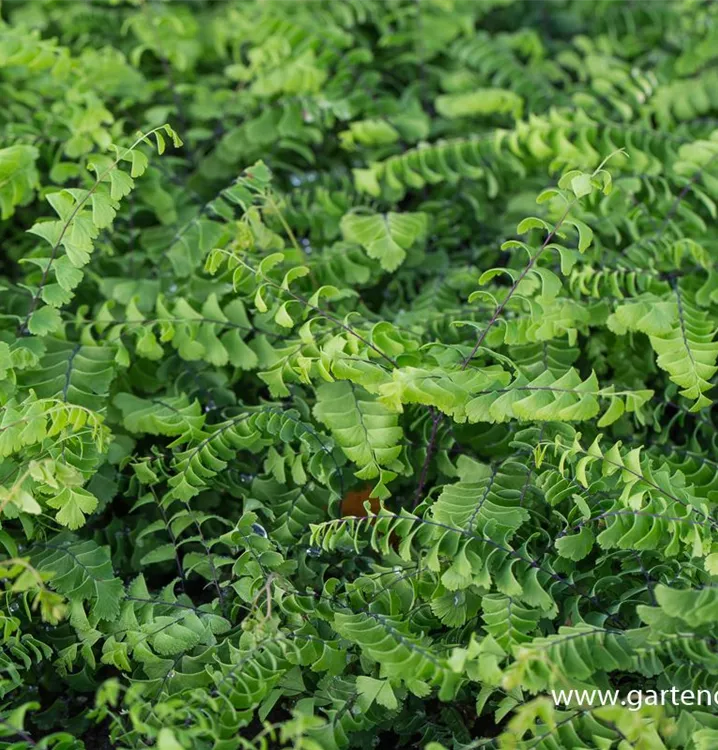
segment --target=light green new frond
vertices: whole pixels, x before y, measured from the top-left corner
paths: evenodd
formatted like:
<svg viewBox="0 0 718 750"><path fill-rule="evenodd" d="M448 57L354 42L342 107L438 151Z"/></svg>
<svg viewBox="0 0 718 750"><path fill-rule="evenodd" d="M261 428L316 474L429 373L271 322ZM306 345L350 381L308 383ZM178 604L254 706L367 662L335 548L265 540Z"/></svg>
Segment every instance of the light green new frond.
<svg viewBox="0 0 718 750"><path fill-rule="evenodd" d="M367 119L352 122L348 131L343 131L340 135L343 148L350 150L354 149L356 144L373 147L382 146L394 143L400 138L398 131L388 121L377 119Z"/></svg>
<svg viewBox="0 0 718 750"><path fill-rule="evenodd" d="M680 620L700 628L712 628L718 613L718 590L712 584L704 588L686 589L681 589L669 586L665 584L656 585L655 593L656 603L662 612L669 617ZM643 606L640 611L643 620L651 624L653 618L649 616L649 609Z"/></svg>
<svg viewBox="0 0 718 750"><path fill-rule="evenodd" d="M667 558L677 555L682 549L695 557L705 557L710 551L710 537L716 525L708 511L705 501L696 495L680 472L673 472L670 466L658 459L641 456L641 448L629 450L623 449L620 441L603 452L598 439L585 451L577 441L569 448L559 448L561 455L559 470L564 474L569 465L578 484L587 488L608 489L618 495L613 503L590 519L583 520L572 530L580 533L558 540L557 545L568 558L580 559L588 553L594 541L591 525L594 520L601 520L606 526L595 539L605 549L660 549Z"/></svg>
<svg viewBox="0 0 718 750"><path fill-rule="evenodd" d="M667 750L671 745L677 730L675 722L665 716L663 708L655 704L633 705L624 704L595 706L582 705L560 708L547 696L520 704L501 736L499 743L500 750L572 750L579 747L607 748L624 744L635 747L643 745L647 750Z"/></svg>
<svg viewBox="0 0 718 750"><path fill-rule="evenodd" d="M548 369L532 381L520 376L505 388L487 391L476 396L465 406L469 422L503 422L513 419L528 421L585 421L597 417L601 412L601 402L609 404L598 422L599 427L607 426L618 419L626 412L632 412L641 420L641 409L649 400L653 394L651 390L633 391L617 391L613 385L602 389L594 372L584 381L575 369L571 368L563 376L556 378Z"/></svg>
<svg viewBox="0 0 718 750"><path fill-rule="evenodd" d="M131 359L122 339L123 335L133 336L136 354L143 358L155 361L165 356L162 344L169 342L182 359L190 362L207 361L218 367L230 364L242 370L252 370L258 365L258 354L244 341L255 330L248 318L242 299L235 299L221 306L217 296L214 292L206 297L198 312L184 297L169 302L161 296L157 297L155 304L155 317L148 317L140 310L133 297L125 309L125 321L117 321L107 306L96 324L101 333L109 327L109 338L118 348L117 359L125 368Z"/></svg>
<svg viewBox="0 0 718 750"><path fill-rule="evenodd" d="M600 306L593 310L588 306L580 304L573 300L565 297L545 298L531 298L528 312L516 311L499 326L494 327L486 337L486 342L493 347L503 344L511 346L521 346L534 343L555 343L565 338L569 346L575 346L579 332L585 332L596 318L600 320L601 314Z"/></svg>
<svg viewBox="0 0 718 750"><path fill-rule="evenodd" d="M104 447L109 436L103 417L83 407L71 405L55 399L36 399L32 393L26 400L20 403L9 402L4 406L0 423L0 456L5 457L19 452L44 441L48 438L55 439L65 431L72 433L87 428L98 448Z"/></svg>
<svg viewBox="0 0 718 750"><path fill-rule="evenodd" d="M97 174L91 187L85 190L78 188L64 188L47 194L47 200L59 219L36 222L27 232L44 240L47 245L43 272L39 285L34 292L24 325L38 328L38 316L50 314L37 306L40 297L51 307L61 307L73 298L73 291L83 277L83 268L88 264L95 249L95 242L101 231L112 225L121 201L134 189L134 178L141 176L149 163L147 157L138 147L152 135L162 130L172 137L176 147L182 142L168 124L141 135L127 148L106 144L115 151L115 158L104 154L99 155L87 166ZM130 162L129 174L119 167L124 162ZM56 280L51 282L51 270ZM58 254L61 247L65 255ZM52 331L60 326L53 324Z"/></svg>
<svg viewBox="0 0 718 750"><path fill-rule="evenodd" d="M523 99L512 91L493 88L495 89L480 89L466 93L458 93L446 94L438 97L435 104L438 112L449 119L465 117L477 117L495 114L510 114L516 118L520 117L523 109Z"/></svg>
<svg viewBox="0 0 718 750"><path fill-rule="evenodd" d="M468 404L473 394L491 385L507 385L511 375L500 366L490 366L485 368L468 370L440 368L421 368L407 367L395 369L391 374L391 381L378 386L380 402L393 410L399 412L403 411L403 404L419 404L435 407L458 422L465 422Z"/></svg>
<svg viewBox="0 0 718 750"><path fill-rule="evenodd" d="M186 395L157 397L152 399L140 398L128 393L119 393L112 402L122 411L124 427L131 432L155 435L178 436L202 429L206 417L202 413L200 404L195 400L191 402Z"/></svg>
<svg viewBox="0 0 718 750"><path fill-rule="evenodd" d="M718 73L714 70L709 70L693 78L685 79L659 88L651 104L655 116L662 127L670 126L673 122L689 120L703 116L718 105Z"/></svg>

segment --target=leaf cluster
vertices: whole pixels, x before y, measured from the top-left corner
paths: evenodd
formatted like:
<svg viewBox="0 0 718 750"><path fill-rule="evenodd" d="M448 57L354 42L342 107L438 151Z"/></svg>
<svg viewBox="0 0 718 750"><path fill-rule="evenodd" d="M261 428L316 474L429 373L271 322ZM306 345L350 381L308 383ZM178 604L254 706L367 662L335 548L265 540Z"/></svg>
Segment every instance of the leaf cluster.
<svg viewBox="0 0 718 750"><path fill-rule="evenodd" d="M715 4L689 0L661 3L504 0L234 0L223 3L5 0L0 15L0 749L333 750L376 747L520 750L707 750L718 746L715 706L555 705L552 690L715 690L718 667L718 448L714 404L718 365L718 17Z"/></svg>

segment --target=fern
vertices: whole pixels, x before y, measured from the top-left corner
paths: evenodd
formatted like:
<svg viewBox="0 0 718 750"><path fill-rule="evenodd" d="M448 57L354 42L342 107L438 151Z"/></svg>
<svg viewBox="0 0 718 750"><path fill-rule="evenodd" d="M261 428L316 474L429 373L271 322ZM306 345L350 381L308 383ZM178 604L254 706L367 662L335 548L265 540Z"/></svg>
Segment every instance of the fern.
<svg viewBox="0 0 718 750"><path fill-rule="evenodd" d="M193 3L8 2L0 12L0 536L0 747L13 748L217 750L339 750L385 746L425 748L710 750L718 741L713 705L649 696L715 693L718 614L718 446L713 405L718 368L716 4L687 0L665 3L493 0Z"/></svg>
<svg viewBox="0 0 718 750"><path fill-rule="evenodd" d="M38 179L35 163L39 155L37 149L32 146L24 145L19 145L0 149L0 215L3 220L7 219L13 214L15 206L27 203L32 198L33 190L37 185Z"/></svg>

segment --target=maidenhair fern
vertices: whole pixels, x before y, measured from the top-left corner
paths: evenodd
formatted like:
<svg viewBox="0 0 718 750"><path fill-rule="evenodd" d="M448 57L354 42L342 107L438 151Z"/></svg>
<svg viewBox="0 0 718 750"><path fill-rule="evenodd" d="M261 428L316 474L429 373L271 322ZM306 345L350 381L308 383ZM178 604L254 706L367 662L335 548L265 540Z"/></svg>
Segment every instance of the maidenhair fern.
<svg viewBox="0 0 718 750"><path fill-rule="evenodd" d="M425 748L710 750L718 746L718 725L712 703L628 701L629 694L715 691L718 668L718 452L712 408L718 371L718 101L716 5L695 0L655 3L503 0L307 0L222 3L6 0L0 8L0 581L0 748L210 750ZM569 691L618 691L619 700L556 699Z"/></svg>

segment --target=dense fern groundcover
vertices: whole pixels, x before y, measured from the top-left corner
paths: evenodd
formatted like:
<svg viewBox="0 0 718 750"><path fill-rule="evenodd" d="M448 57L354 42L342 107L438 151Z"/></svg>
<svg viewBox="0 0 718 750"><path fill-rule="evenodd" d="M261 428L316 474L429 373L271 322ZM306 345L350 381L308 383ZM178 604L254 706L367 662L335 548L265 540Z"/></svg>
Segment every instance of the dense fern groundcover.
<svg viewBox="0 0 718 750"><path fill-rule="evenodd" d="M714 405L718 352L718 7L704 1L352 0L207 2L4 0L0 12L0 745L7 749L318 750L383 747L520 750L715 750L718 746L718 426ZM631 701L555 700L555 692L612 689Z"/></svg>

